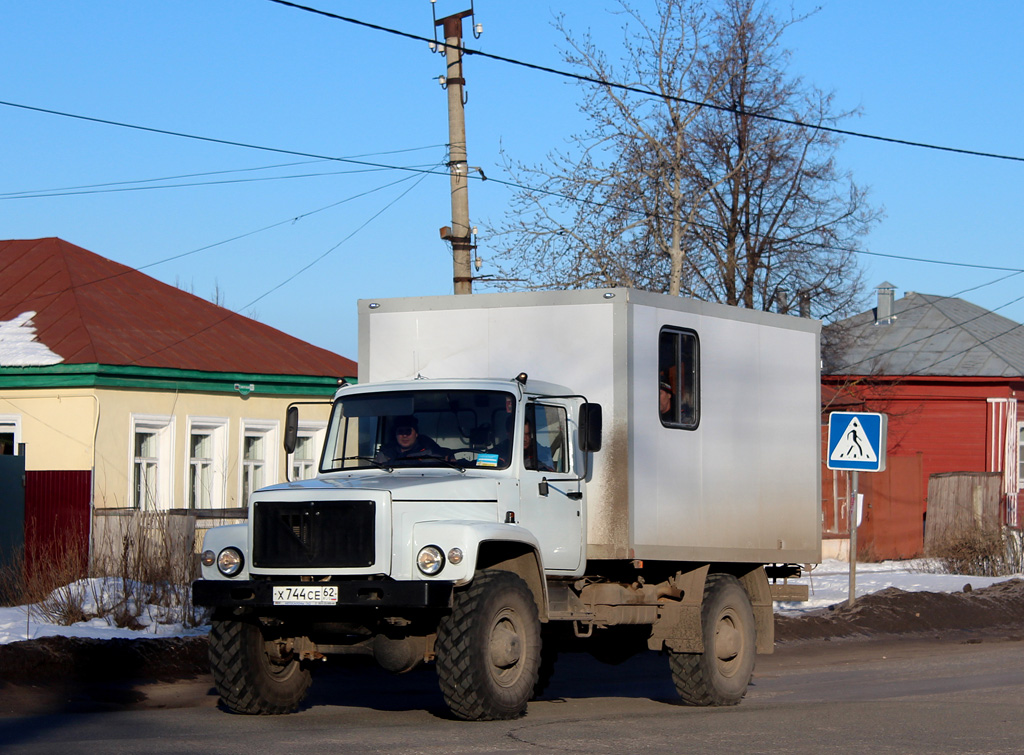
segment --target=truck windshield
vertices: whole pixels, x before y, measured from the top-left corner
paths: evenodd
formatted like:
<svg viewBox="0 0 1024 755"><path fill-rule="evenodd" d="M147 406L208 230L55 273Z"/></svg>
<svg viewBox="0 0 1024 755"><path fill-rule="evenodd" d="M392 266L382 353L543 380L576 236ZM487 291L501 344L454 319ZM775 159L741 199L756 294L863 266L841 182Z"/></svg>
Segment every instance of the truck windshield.
<svg viewBox="0 0 1024 755"><path fill-rule="evenodd" d="M333 409L321 467L322 472L368 468L392 469L402 467L508 468L516 402L512 393L497 391L426 389L358 394L340 398Z"/></svg>

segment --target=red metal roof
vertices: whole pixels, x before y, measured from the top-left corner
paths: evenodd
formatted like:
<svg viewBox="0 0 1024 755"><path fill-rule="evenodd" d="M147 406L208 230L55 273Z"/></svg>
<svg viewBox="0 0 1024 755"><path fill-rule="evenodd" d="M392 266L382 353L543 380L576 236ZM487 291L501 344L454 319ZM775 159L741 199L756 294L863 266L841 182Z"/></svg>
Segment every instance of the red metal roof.
<svg viewBox="0 0 1024 755"><path fill-rule="evenodd" d="M358 370L354 361L310 344L57 238L0 241L0 321L8 321L27 311L36 311L33 321L39 341L64 358L64 364L128 365L219 372L342 377L356 376Z"/></svg>

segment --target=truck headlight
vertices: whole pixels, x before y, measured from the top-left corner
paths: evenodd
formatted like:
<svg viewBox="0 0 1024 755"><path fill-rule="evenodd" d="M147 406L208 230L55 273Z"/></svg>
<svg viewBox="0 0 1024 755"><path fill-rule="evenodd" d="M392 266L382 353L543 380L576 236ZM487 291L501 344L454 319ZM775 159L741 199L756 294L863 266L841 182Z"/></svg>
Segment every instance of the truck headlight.
<svg viewBox="0 0 1024 755"><path fill-rule="evenodd" d="M448 551L448 559L451 564L456 565L460 564L464 557L463 551L459 547L454 547Z"/></svg>
<svg viewBox="0 0 1024 755"><path fill-rule="evenodd" d="M200 556L200 560L203 566L209 567L214 565L216 562L216 554L211 550L204 550Z"/></svg>
<svg viewBox="0 0 1024 755"><path fill-rule="evenodd" d="M417 566L422 573L429 576L439 573L444 566L445 560L443 552L437 546L429 545L422 548L417 555Z"/></svg>
<svg viewBox="0 0 1024 755"><path fill-rule="evenodd" d="M228 547L220 551L217 558L217 566L222 575L228 577L232 577L237 575L242 569L244 565L244 559L241 553L237 548L232 547Z"/></svg>

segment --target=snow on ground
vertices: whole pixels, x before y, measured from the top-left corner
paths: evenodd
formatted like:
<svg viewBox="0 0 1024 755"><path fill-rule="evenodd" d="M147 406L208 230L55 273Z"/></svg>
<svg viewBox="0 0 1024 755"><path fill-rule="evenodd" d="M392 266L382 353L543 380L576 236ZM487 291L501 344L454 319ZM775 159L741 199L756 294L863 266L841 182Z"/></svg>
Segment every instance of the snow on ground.
<svg viewBox="0 0 1024 755"><path fill-rule="evenodd" d="M976 589L1014 578L1010 576L994 577L983 577L935 573L935 562L925 559L889 561L875 563L858 563L854 572L856 596L860 597L890 587L895 587L910 592L922 591L933 592L960 592L967 583ZM847 601L849 597L850 571L848 561L826 560L809 570L805 569L802 578L790 580L790 584L805 584L809 586L810 596L807 602L776 602L775 611L786 615L796 615L815 609Z"/></svg>
<svg viewBox="0 0 1024 755"><path fill-rule="evenodd" d="M106 639L181 636L205 634L209 627L186 628L180 623L164 623L161 617L162 608L148 605L139 618L144 627L140 630L118 628L101 617L69 626L62 626L47 622L36 607L15 607L0 607L0 644L55 635ZM911 560L857 564L855 573L856 593L858 597L892 586L907 591L958 592L969 582L976 589L1007 580L1012 577L981 577L933 573L933 563L926 560ZM806 602L776 603L776 611L788 615L796 615L814 609L846 601L849 596L849 566L846 561L826 560L790 583L808 584L811 598ZM85 587L91 595L103 591L86 583ZM86 610L96 610L87 601Z"/></svg>
<svg viewBox="0 0 1024 755"><path fill-rule="evenodd" d="M208 633L209 627L186 628L178 621L169 620L168 615L181 615L157 605L144 605L137 618L142 628L137 630L117 627L105 618L96 618L66 626L53 623L46 618L38 605L12 607L0 607L0 644L51 636L82 637L103 639L184 636ZM61 590L75 592L81 601L83 610L88 614L105 613L110 614L111 610L101 611L97 608L101 604L112 605L120 595L122 587L118 579L89 579L79 581Z"/></svg>

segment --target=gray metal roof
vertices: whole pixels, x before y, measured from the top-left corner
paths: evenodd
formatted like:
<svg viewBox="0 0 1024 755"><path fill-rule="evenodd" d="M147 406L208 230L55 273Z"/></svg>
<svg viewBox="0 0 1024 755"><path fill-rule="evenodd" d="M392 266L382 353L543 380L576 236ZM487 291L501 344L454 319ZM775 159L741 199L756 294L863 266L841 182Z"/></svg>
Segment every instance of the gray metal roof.
<svg viewBox="0 0 1024 755"><path fill-rule="evenodd" d="M962 377L1024 377L1024 326L995 313L961 299L909 292L894 303L894 316L888 323L876 322L875 310L870 310L840 322L836 327L846 330L841 356L833 361L838 366L830 374L951 376Z"/></svg>

